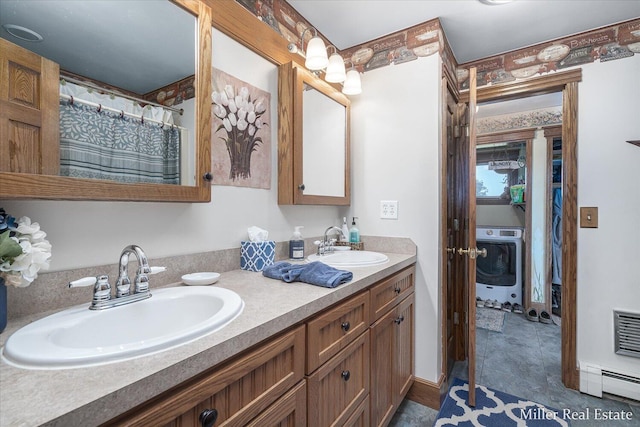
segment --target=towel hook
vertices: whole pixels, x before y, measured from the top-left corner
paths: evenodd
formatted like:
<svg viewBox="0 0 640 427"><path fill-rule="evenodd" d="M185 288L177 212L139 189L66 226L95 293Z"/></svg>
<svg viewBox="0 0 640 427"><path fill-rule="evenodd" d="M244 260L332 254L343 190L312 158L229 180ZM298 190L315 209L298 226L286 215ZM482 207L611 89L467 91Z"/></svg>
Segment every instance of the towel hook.
<svg viewBox="0 0 640 427"><path fill-rule="evenodd" d="M120 117L120 119L123 119L124 117L124 112L125 111L121 110Z"/></svg>
<svg viewBox="0 0 640 427"><path fill-rule="evenodd" d="M71 94L70 99L70 104L73 105L74 103L74 98Z"/></svg>
<svg viewBox="0 0 640 427"><path fill-rule="evenodd" d="M101 112L102 106L100 103L97 110L98 114L99 113Z"/></svg>

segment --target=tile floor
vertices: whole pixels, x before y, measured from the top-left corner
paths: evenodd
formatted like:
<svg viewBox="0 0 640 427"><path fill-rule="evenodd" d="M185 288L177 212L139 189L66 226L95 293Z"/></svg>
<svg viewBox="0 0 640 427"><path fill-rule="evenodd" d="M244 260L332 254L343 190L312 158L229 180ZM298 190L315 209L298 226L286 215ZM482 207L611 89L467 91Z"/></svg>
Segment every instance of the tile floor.
<svg viewBox="0 0 640 427"><path fill-rule="evenodd" d="M631 426L640 426L640 402L620 399L614 396L608 396L602 399L567 389L563 386L560 377L560 326L531 322L522 315L506 313L504 329L502 333L477 328L476 383L537 402L561 410L568 409L584 412L589 407L591 416L591 420L573 420L570 425L579 427L602 426L622 427ZM437 411L405 399L390 423L391 427L431 426L436 418ZM633 415L631 421L605 421L592 419L596 408L614 411L632 411ZM451 376L466 379L466 362L457 362Z"/></svg>

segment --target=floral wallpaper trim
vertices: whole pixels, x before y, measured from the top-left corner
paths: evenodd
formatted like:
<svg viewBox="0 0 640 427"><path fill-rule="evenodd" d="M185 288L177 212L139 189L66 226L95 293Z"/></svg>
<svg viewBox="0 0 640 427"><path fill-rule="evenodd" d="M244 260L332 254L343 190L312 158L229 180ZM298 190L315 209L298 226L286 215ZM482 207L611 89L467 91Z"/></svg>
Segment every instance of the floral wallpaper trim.
<svg viewBox="0 0 640 427"><path fill-rule="evenodd" d="M545 127L547 126L558 125L562 123L562 106L548 108L502 115L478 119L477 122L477 130L478 134L485 134L511 130L529 128Z"/></svg>

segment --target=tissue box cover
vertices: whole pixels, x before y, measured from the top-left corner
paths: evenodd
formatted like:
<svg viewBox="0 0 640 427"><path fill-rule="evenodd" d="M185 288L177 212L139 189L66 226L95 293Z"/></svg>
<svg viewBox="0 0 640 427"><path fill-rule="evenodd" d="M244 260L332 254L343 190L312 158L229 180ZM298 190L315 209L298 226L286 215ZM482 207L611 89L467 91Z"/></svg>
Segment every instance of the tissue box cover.
<svg viewBox="0 0 640 427"><path fill-rule="evenodd" d="M274 263L275 253L275 241L254 242L246 241L241 241L241 258L240 263L241 269L251 271L261 271L266 267Z"/></svg>

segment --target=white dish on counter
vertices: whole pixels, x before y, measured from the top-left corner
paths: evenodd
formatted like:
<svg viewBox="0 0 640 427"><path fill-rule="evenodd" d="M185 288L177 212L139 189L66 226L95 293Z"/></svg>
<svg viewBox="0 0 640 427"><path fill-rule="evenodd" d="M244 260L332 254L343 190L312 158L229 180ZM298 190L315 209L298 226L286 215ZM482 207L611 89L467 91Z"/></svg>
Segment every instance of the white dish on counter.
<svg viewBox="0 0 640 427"><path fill-rule="evenodd" d="M184 284L189 285L209 285L217 282L220 277L220 274L215 272L198 272L196 273L186 274L181 277Z"/></svg>

